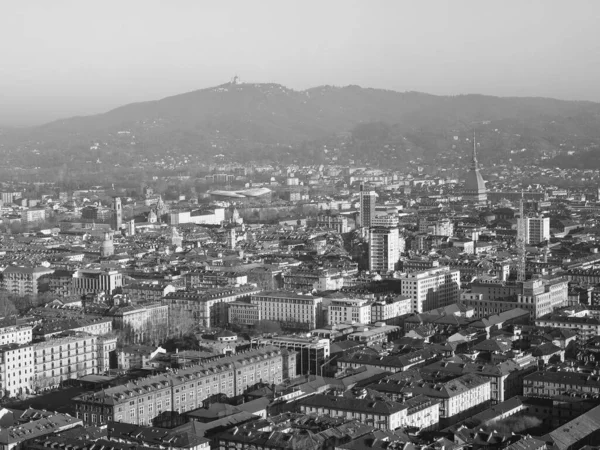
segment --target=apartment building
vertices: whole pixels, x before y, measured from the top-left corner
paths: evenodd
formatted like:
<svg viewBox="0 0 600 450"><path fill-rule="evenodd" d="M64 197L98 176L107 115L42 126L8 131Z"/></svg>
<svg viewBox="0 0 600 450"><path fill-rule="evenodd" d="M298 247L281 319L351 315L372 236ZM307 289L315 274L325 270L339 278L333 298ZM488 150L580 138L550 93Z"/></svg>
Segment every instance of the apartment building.
<svg viewBox="0 0 600 450"><path fill-rule="evenodd" d="M344 277L352 273L356 273L357 269L353 266L347 270L331 269L320 269L294 268L287 270L283 277L284 289L305 292L311 292L314 288L318 291L331 290L339 290L343 285Z"/></svg>
<svg viewBox="0 0 600 450"><path fill-rule="evenodd" d="M340 233L346 233L350 231L347 217L342 215L334 215L320 214L315 219L311 219L307 221L307 225L311 227L332 229Z"/></svg>
<svg viewBox="0 0 600 450"><path fill-rule="evenodd" d="M33 337L33 330L32 326L28 325L7 325L0 327L0 346L8 344L27 344L31 342Z"/></svg>
<svg viewBox="0 0 600 450"><path fill-rule="evenodd" d="M54 270L44 267L34 267L8 266L2 273L2 277L1 288L6 291L19 296L24 296L28 295L32 296L36 296L39 292L40 279L45 275L51 274Z"/></svg>
<svg viewBox="0 0 600 450"><path fill-rule="evenodd" d="M317 394L304 399L300 400L299 404L301 413L308 414L327 415L333 417L343 417L349 419L355 419L379 429L386 430L394 430L404 425L407 409L400 402L378 401L371 399L349 398L331 395Z"/></svg>
<svg viewBox="0 0 600 450"><path fill-rule="evenodd" d="M402 399L408 396L424 395L431 398L440 400L440 419L450 418L483 405L489 405L491 401L491 380L474 374L466 374L443 383L437 383L421 381L413 381L406 383L393 380L383 380L368 387L385 394L394 400Z"/></svg>
<svg viewBox="0 0 600 450"><path fill-rule="evenodd" d="M232 286L236 286L243 285L248 283L248 276L244 273L232 271L205 271L203 272L191 272L185 275L186 287L190 288L205 287ZM231 230L236 230L232 228Z"/></svg>
<svg viewBox="0 0 600 450"><path fill-rule="evenodd" d="M369 229L369 270L377 272L387 272L395 270L400 257L399 242L399 232L398 228L377 227L373 227Z"/></svg>
<svg viewBox="0 0 600 450"><path fill-rule="evenodd" d="M110 363L110 359L111 355L116 351L117 343L117 338L109 336L99 336L97 340L97 365L98 373L103 374L111 368Z"/></svg>
<svg viewBox="0 0 600 450"><path fill-rule="evenodd" d="M170 283L148 282L149 283L140 282L123 286L122 289L123 294L127 295L132 304L141 304L161 302L163 298L170 293L175 292L176 288Z"/></svg>
<svg viewBox="0 0 600 450"><path fill-rule="evenodd" d="M387 400L383 398L352 398L330 395L318 394L306 398L300 401L300 411L304 414L310 414L325 415L333 417L343 417L347 419L353 419L382 430L392 430L402 427L415 426L422 430L430 430L436 428L439 420L439 402L424 396L418 396L407 400L401 403Z"/></svg>
<svg viewBox="0 0 600 450"><path fill-rule="evenodd" d="M262 320L261 311L259 305L254 304L242 301L235 301L228 304L228 323L251 326Z"/></svg>
<svg viewBox="0 0 600 450"><path fill-rule="evenodd" d="M449 377L457 377L466 374L474 374L487 379L491 381L491 399L493 404L501 403L517 395L523 395L523 378L537 370L537 365L533 361L525 364L521 364L512 360L508 360L495 364L489 363L460 363L444 361L437 361L419 369L424 376L432 376L436 374Z"/></svg>
<svg viewBox="0 0 600 450"><path fill-rule="evenodd" d="M367 189L361 182L359 195L360 209L360 214L359 227L366 228L370 227L372 224L372 220L375 216L375 210L377 194L374 191Z"/></svg>
<svg viewBox="0 0 600 450"><path fill-rule="evenodd" d="M343 323L354 323L367 324L371 323L371 301L366 299L335 299L326 307L326 325L333 325Z"/></svg>
<svg viewBox="0 0 600 450"><path fill-rule="evenodd" d="M397 214L389 214L386 212L380 213L376 212L375 216L371 220L371 227L384 227L391 228L398 227L399 220Z"/></svg>
<svg viewBox="0 0 600 450"><path fill-rule="evenodd" d="M596 336L600 335L600 319L588 316L582 317L572 316L568 316L560 314L549 314L536 319L534 324L539 327L551 327L557 329L569 329L577 333L578 338L584 341Z"/></svg>
<svg viewBox="0 0 600 450"><path fill-rule="evenodd" d="M521 219L516 219L520 222L525 221L524 227L525 233L525 242L528 244L535 245L544 242L549 241L550 237L550 217L528 217Z"/></svg>
<svg viewBox="0 0 600 450"><path fill-rule="evenodd" d="M264 347L216 359L211 362L148 377L93 393L85 393L74 398L76 416L89 425L102 425L112 421L143 425L149 425L154 417L165 411L185 412L201 407L204 400L212 395L222 393L230 397L242 394L246 388L260 382L271 384L281 383L283 379L282 372L285 361L286 354L276 347Z"/></svg>
<svg viewBox="0 0 600 450"><path fill-rule="evenodd" d="M400 277L401 283L401 295L412 298L412 312L419 313L443 307L458 302L460 295L460 272L446 267L404 274Z"/></svg>
<svg viewBox="0 0 600 450"><path fill-rule="evenodd" d="M82 333L78 333L64 337L57 337L41 342L32 345L34 368L32 385L36 390L58 386L62 381L96 373L98 372L98 361L97 357L98 347L98 336Z"/></svg>
<svg viewBox="0 0 600 450"><path fill-rule="evenodd" d="M364 366L376 368L394 373L406 371L413 367L418 367L434 361L440 358L440 354L436 351L428 349L424 349L400 355L380 356L375 354L357 353L344 355L336 360L337 370L337 374L341 374L351 369L357 369Z"/></svg>
<svg viewBox="0 0 600 450"><path fill-rule="evenodd" d="M419 233L423 233L431 235L442 236L454 236L454 224L451 220L447 219L433 219L420 219L418 224L419 228Z"/></svg>
<svg viewBox="0 0 600 450"><path fill-rule="evenodd" d="M191 317L202 327L208 328L221 326L228 322L228 307L231 302L247 299L261 291L253 286L249 286L216 288L208 290L192 290L178 291L168 294L162 302L168 305L170 314L174 312L176 317L178 315Z"/></svg>
<svg viewBox="0 0 600 450"><path fill-rule="evenodd" d="M114 328L119 330L128 329L133 333L134 341L142 340L146 334L160 329L167 330L169 323L169 316L168 305L157 303L151 304L127 306L122 308L114 307L108 312L112 317Z"/></svg>
<svg viewBox="0 0 600 450"><path fill-rule="evenodd" d="M357 341L367 346L386 343L401 336L401 329L399 326L391 325L386 325L382 322L378 322L373 326L367 326L361 327L347 336L347 340Z"/></svg>
<svg viewBox="0 0 600 450"><path fill-rule="evenodd" d="M46 217L46 210L43 208L31 208L24 211L22 215L23 221L28 224L32 224L37 222L41 222L45 221Z"/></svg>
<svg viewBox="0 0 600 450"><path fill-rule="evenodd" d="M19 344L13 343L0 346L0 389L3 394L13 397L22 394L27 394L31 392L32 380L34 376L34 359L31 344Z"/></svg>
<svg viewBox="0 0 600 450"><path fill-rule="evenodd" d="M536 319L551 313L556 309L568 305L568 281L560 277L545 277L529 280L519 284L509 283L473 283L471 291L461 294L461 302L467 306L474 308L474 314L478 317L484 317L512 309L521 308L529 311L532 319Z"/></svg>
<svg viewBox="0 0 600 450"><path fill-rule="evenodd" d="M399 325L400 316L412 313L412 298L407 296L399 295L401 296L390 296L374 301L371 306L371 323L384 322L389 325Z"/></svg>
<svg viewBox="0 0 600 450"><path fill-rule="evenodd" d="M262 320L270 320L278 322L284 328L292 329L311 330L320 327L323 322L322 297L301 294L285 291L264 291L251 294L251 303L259 306L261 313Z"/></svg>
<svg viewBox="0 0 600 450"><path fill-rule="evenodd" d="M113 324L111 319L106 317L92 316L86 317L62 318L48 319L34 327L33 334L36 338L41 338L45 339L62 334L66 332L76 332L87 333L98 336L110 333L113 329Z"/></svg>
<svg viewBox="0 0 600 450"><path fill-rule="evenodd" d="M556 396L562 395L569 391L578 391L587 393L589 395L600 395L600 376L587 374L578 372L546 371L533 373L525 377L523 381L523 395L533 397L537 397L552 398Z"/></svg>

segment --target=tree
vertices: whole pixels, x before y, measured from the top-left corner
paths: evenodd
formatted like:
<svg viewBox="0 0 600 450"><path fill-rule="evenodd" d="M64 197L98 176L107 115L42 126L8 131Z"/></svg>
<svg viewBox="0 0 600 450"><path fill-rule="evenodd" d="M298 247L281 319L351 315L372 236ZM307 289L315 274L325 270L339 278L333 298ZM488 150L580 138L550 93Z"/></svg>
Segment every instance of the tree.
<svg viewBox="0 0 600 450"><path fill-rule="evenodd" d="M170 308L169 309L169 331L168 335L171 337L178 337L195 332L198 326L192 312L184 308L178 307L180 305L172 305L176 307Z"/></svg>
<svg viewBox="0 0 600 450"><path fill-rule="evenodd" d="M277 333L281 331L281 327L279 323L275 321L267 320L262 320L255 323L254 327L254 331L259 334Z"/></svg>
<svg viewBox="0 0 600 450"><path fill-rule="evenodd" d="M17 310L11 297L12 297L8 292L4 291L0 291L0 317L8 317L13 315L17 313Z"/></svg>

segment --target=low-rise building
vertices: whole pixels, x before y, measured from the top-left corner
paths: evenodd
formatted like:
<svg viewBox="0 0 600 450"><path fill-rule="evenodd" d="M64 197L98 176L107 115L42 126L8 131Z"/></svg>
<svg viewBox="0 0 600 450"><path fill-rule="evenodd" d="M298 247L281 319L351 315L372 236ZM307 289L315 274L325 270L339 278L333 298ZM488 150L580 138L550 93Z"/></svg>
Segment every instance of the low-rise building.
<svg viewBox="0 0 600 450"><path fill-rule="evenodd" d="M278 322L283 328L294 329L311 330L321 326L323 317L322 308L322 297L318 297L310 295L305 295L287 291L265 291L256 293L251 296L251 303L259 306L261 313L262 320L270 320Z"/></svg>
<svg viewBox="0 0 600 450"><path fill-rule="evenodd" d="M401 316L412 313L412 298L407 296L399 296L390 296L374 301L371 305L371 322L384 322L389 325L399 325Z"/></svg>
<svg viewBox="0 0 600 450"><path fill-rule="evenodd" d="M55 337L32 345L34 365L32 385L35 391L57 386L64 380L71 379L98 373L97 344L98 336L85 333L76 333L63 337Z"/></svg>
<svg viewBox="0 0 600 450"><path fill-rule="evenodd" d="M85 393L74 398L76 416L91 425L101 425L112 421L144 425L151 424L153 418L165 411L187 412L200 407L205 399L215 394L224 394L230 397L242 394L248 387L260 382L268 384L277 384L282 382L286 355L280 350L274 347L264 347L216 359L211 362L140 379L126 384L108 388L94 393Z"/></svg>
<svg viewBox="0 0 600 450"><path fill-rule="evenodd" d="M235 301L228 304L228 323L251 326L262 320L261 311L259 305L248 302L240 301Z"/></svg>
<svg viewBox="0 0 600 450"><path fill-rule="evenodd" d="M596 395L600 394L600 376L587 374L578 372L550 371L543 371L530 374L523 379L523 394L526 396L551 398L563 394L568 391L581 391L592 395Z"/></svg>
<svg viewBox="0 0 600 450"><path fill-rule="evenodd" d="M547 327L569 329L575 331L580 339L586 340L592 337L600 335L600 319L587 316L583 317L562 315L563 314L549 314L535 319L535 325L539 327Z"/></svg>
<svg viewBox="0 0 600 450"><path fill-rule="evenodd" d="M34 267L8 266L2 273L1 289L16 295L21 296L35 296L39 293L40 281L44 276L53 273L54 269L43 267Z"/></svg>
<svg viewBox="0 0 600 450"><path fill-rule="evenodd" d="M472 409L484 406L489 406L491 399L491 380L474 374L466 374L442 383L419 381L413 381L406 383L395 381L387 382L383 380L376 384L370 385L369 387L387 395L395 400L402 399L411 395L421 395L440 400L440 418L447 419L460 415L468 414Z"/></svg>
<svg viewBox="0 0 600 450"><path fill-rule="evenodd" d="M32 326L28 325L8 325L0 327L0 346L8 344L26 344L32 341L33 334L33 330Z"/></svg>
<svg viewBox="0 0 600 450"><path fill-rule="evenodd" d="M354 323L367 324L371 323L371 301L366 299L338 299L332 300L327 307L326 322L327 325L333 325L341 323Z"/></svg>
<svg viewBox="0 0 600 450"><path fill-rule="evenodd" d="M138 282L122 286L122 291L129 299L132 304L141 304L161 302L163 298L170 293L175 292L176 288L170 283L148 282Z"/></svg>
<svg viewBox="0 0 600 450"><path fill-rule="evenodd" d="M168 294L162 302L169 305L169 314L175 316L188 317L192 319L201 326L208 328L221 326L228 322L228 304L232 302L247 299L261 291L252 285L237 287L225 287L206 290L194 290L178 291Z"/></svg>
<svg viewBox="0 0 600 450"><path fill-rule="evenodd" d="M132 333L133 342L138 342L145 338L154 338L157 340L162 337L166 337L166 333L169 323L169 316L168 305L159 303L153 303L142 305L128 306L120 308L116 307L112 308L109 313L112 316L114 328L118 330L126 330Z"/></svg>

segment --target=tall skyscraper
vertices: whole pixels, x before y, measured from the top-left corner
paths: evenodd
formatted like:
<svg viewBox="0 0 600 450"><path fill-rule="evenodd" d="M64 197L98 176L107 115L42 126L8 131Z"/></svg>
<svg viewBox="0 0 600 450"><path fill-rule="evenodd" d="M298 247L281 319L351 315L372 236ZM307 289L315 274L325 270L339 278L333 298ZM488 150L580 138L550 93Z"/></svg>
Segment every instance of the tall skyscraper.
<svg viewBox="0 0 600 450"><path fill-rule="evenodd" d="M375 207L377 194L374 191L366 189L365 188L364 184L361 183L360 188L360 221L359 223L360 227L365 228L372 226L372 221L375 216Z"/></svg>
<svg viewBox="0 0 600 450"><path fill-rule="evenodd" d="M464 199L476 204L485 204L487 201L487 191L485 186L485 182L479 170L477 156L477 146L475 133L473 133L473 149L471 166L465 178L465 189L463 193L463 197Z"/></svg>
<svg viewBox="0 0 600 450"><path fill-rule="evenodd" d="M120 197L115 197L113 200L113 212L112 221L111 225L113 230L117 231L121 229L122 223L122 206Z"/></svg>
<svg viewBox="0 0 600 450"><path fill-rule="evenodd" d="M400 256L399 241L399 232L398 228L372 227L369 231L369 270L379 272L387 272L395 270L397 264Z"/></svg>

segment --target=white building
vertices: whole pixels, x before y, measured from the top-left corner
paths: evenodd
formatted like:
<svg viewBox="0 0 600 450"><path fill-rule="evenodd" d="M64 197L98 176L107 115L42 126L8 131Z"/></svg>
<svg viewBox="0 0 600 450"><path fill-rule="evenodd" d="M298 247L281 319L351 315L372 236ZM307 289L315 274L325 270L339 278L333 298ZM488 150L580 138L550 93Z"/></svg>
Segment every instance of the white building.
<svg viewBox="0 0 600 450"><path fill-rule="evenodd" d="M341 323L353 323L367 324L371 323L371 304L369 300L363 299L336 299L338 300L333 300L327 308L327 325L333 325Z"/></svg>
<svg viewBox="0 0 600 450"><path fill-rule="evenodd" d="M321 326L322 320L322 297L318 297L285 291L266 291L251 295L251 303L259 306L262 320L269 320L278 322L285 328L312 330Z"/></svg>
<svg viewBox="0 0 600 450"><path fill-rule="evenodd" d="M7 326L0 328L0 346L8 344L26 344L32 342L32 332L33 328L29 325L18 325L14 326Z"/></svg>
<svg viewBox="0 0 600 450"><path fill-rule="evenodd" d="M405 274L401 277L401 294L413 298L413 312L421 313L449 305L458 302L460 298L460 274L459 270L452 270L448 267L441 268Z"/></svg>
<svg viewBox="0 0 600 450"><path fill-rule="evenodd" d="M526 221L525 232L525 243L533 245L537 244L550 240L550 218L546 217L529 217L531 218L518 219L519 221L524 220Z"/></svg>
<svg viewBox="0 0 600 450"><path fill-rule="evenodd" d="M214 208L213 212L199 212L187 210L188 211L178 211L170 212L169 217L169 221L171 225L176 225L188 223L192 223L200 225L220 225L225 219L225 208Z"/></svg>
<svg viewBox="0 0 600 450"><path fill-rule="evenodd" d="M12 397L22 394L30 393L32 382L34 375L34 358L31 344L11 344L2 347L0 350L0 389L2 393Z"/></svg>
<svg viewBox="0 0 600 450"><path fill-rule="evenodd" d="M391 227L389 228L397 227L399 222L397 215L385 213L376 214L371 221L371 226L376 227Z"/></svg>
<svg viewBox="0 0 600 450"><path fill-rule="evenodd" d="M369 269L372 271L383 272L394 271L399 260L400 255L399 246L399 233L398 228L393 228L377 227L369 229Z"/></svg>
<svg viewBox="0 0 600 450"><path fill-rule="evenodd" d="M371 305L371 321L375 322L396 323L393 321L401 316L412 312L412 298L405 296L400 296L396 297L391 297L378 300Z"/></svg>

